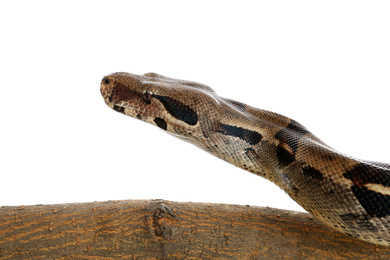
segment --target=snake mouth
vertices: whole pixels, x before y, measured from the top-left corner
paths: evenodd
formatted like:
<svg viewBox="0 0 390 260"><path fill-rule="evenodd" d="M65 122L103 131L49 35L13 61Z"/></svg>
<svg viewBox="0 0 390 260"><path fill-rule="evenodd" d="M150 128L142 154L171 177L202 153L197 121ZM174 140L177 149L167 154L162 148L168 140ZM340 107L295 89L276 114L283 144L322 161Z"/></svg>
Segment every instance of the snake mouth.
<svg viewBox="0 0 390 260"><path fill-rule="evenodd" d="M115 103L109 100L109 98L104 98L106 105L112 109L120 113L125 114L125 109L128 107L121 105L115 104Z"/></svg>
<svg viewBox="0 0 390 260"><path fill-rule="evenodd" d="M125 114L125 108L117 105L114 105L113 108L115 111Z"/></svg>
<svg viewBox="0 0 390 260"><path fill-rule="evenodd" d="M145 118L146 114L146 111L140 106L136 105L136 103L126 101L122 101L117 103L113 102L108 99L106 100L105 100L107 105L112 109L122 114L140 119Z"/></svg>

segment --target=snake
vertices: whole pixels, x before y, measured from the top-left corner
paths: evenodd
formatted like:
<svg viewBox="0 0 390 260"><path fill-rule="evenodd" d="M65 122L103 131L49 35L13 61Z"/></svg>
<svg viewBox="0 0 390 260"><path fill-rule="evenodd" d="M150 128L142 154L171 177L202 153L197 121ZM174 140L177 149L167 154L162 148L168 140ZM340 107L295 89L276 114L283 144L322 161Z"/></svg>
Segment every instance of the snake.
<svg viewBox="0 0 390 260"><path fill-rule="evenodd" d="M123 72L117 72L104 77L101 82L100 90L106 104L115 111L141 120L154 125L174 136L193 144L215 156L232 164L271 181L283 190L304 209L326 225L338 231L354 238L378 245L390 246L390 164L358 159L339 152L327 145L298 122L280 114L261 109L230 99L218 96L214 90L207 85L190 81L171 78L154 73L139 75Z"/></svg>

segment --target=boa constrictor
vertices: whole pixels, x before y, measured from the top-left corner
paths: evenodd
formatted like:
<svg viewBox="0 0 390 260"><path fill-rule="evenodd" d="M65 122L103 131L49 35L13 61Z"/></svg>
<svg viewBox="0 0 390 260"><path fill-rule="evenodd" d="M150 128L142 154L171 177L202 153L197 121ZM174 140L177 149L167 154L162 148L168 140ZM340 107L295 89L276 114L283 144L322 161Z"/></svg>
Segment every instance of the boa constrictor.
<svg viewBox="0 0 390 260"><path fill-rule="evenodd" d="M209 87L198 83L170 78L154 73L139 75L127 73L115 73L103 78L101 85L101 93L107 105L117 111L150 123L181 139L189 142L214 155L232 164L272 181L291 196L302 207L327 225L341 232L361 240L385 246L390 246L390 165L382 163L361 160L347 156L336 151L320 140L299 123L287 117L271 112L255 108L233 100L220 97Z"/></svg>

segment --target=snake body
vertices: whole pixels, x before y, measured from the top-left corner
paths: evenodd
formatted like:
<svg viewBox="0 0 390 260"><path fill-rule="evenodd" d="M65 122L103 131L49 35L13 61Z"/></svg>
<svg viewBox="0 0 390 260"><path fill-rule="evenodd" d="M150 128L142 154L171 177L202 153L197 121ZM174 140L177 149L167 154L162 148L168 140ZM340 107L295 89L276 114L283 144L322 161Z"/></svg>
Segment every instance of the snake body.
<svg viewBox="0 0 390 260"><path fill-rule="evenodd" d="M181 139L189 142L214 155L230 163L269 180L277 185L306 210L327 225L343 233L364 241L385 246L390 246L390 164L360 160L340 153L327 145L296 121L279 114L255 108L237 101L220 97L208 86L190 81L179 80L152 73L137 75L120 72L104 77L101 83L101 93L107 105L117 111L152 124Z"/></svg>

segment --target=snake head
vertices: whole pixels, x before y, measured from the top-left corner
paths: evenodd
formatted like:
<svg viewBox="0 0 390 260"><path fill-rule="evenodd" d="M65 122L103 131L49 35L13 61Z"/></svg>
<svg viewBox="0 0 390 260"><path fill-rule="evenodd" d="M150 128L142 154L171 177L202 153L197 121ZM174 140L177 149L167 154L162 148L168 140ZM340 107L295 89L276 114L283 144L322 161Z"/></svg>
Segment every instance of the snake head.
<svg viewBox="0 0 390 260"><path fill-rule="evenodd" d="M120 72L109 75L103 78L101 82L101 93L107 105L118 112L131 116L155 125L169 132L180 136L193 135L199 127L202 118L212 118L211 112L200 108L204 102L208 102L208 107L217 106L217 100L214 98L215 94L213 90L205 85L193 82L170 78L154 73L149 73L141 75Z"/></svg>

